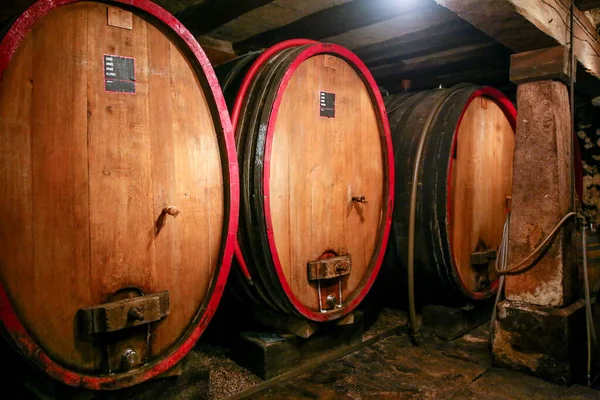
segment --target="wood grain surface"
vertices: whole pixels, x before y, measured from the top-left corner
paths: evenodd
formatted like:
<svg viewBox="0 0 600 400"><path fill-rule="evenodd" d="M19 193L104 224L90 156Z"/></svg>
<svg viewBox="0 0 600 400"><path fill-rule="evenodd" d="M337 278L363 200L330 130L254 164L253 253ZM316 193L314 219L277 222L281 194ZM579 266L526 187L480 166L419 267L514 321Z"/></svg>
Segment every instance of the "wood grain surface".
<svg viewBox="0 0 600 400"><path fill-rule="evenodd" d="M184 334L206 297L216 268L221 247L224 213L224 186L220 151L211 112L194 68L180 48L159 29L133 13L132 30L107 25L107 5L86 2L59 7L40 20L18 49L0 83L0 205L7 211L0 227L0 277L23 324L41 347L59 363L81 371L98 371L100 354L88 338L78 337L75 316L78 309L101 304L123 289L133 289L148 294L169 290L171 315L151 328L150 359L159 357ZM103 56L108 54L135 58L135 94L105 92ZM164 207L175 206L181 211L177 217L167 216L160 231L155 227Z"/></svg>
<svg viewBox="0 0 600 400"><path fill-rule="evenodd" d="M466 110L457 133L456 158L454 163L451 188L452 192L451 214L452 218L452 251L458 272L463 282L469 290L476 291L480 290L477 280L487 275L490 281L497 278L494 269L494 260L483 268L488 272L479 275L469 261L472 252L487 249L497 250L500 244L505 219L506 197L511 195L512 185L512 166L514 143L514 132L504 113L493 100L483 97L478 97L473 100Z"/></svg>
<svg viewBox="0 0 600 400"><path fill-rule="evenodd" d="M307 280L307 262L316 260L328 250L338 254L350 254L352 258L352 273L343 279L343 296L346 300L357 288L367 272L375 252L377 236L381 225L383 188L384 184L382 146L376 112L365 85L351 66L341 58L328 55L317 55L303 62L295 72L283 96L274 134L271 164L271 211L275 241L282 268L292 291L303 305L318 312L318 297L315 283ZM320 91L335 93L335 118L320 117L319 108ZM352 202L354 196L365 196L367 203Z"/></svg>

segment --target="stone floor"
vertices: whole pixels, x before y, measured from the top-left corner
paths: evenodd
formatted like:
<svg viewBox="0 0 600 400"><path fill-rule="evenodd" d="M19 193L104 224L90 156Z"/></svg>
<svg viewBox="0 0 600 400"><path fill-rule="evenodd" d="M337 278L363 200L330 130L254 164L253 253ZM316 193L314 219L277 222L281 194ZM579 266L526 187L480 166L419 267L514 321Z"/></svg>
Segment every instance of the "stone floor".
<svg viewBox="0 0 600 400"><path fill-rule="evenodd" d="M229 350L223 347L202 343L202 339L200 343L196 348L196 353L207 359L207 365L210 365L210 400L217 400L224 399L254 388L264 382L261 378L255 375L250 371L238 365L229 358ZM385 309L375 315L377 316L369 323L363 334L363 341L368 341L379 335L383 335L387 332L390 332L400 326L407 326L408 322L407 313L392 309Z"/></svg>
<svg viewBox="0 0 600 400"><path fill-rule="evenodd" d="M549 399L600 399L600 391L580 386L565 387L552 384L536 378L506 370L493 367L487 341L488 327L484 325L454 341L443 341L427 335L421 336L419 346L413 346L407 334L390 337L294 379L274 386L262 392L251 395L251 399L406 399Z"/></svg>
<svg viewBox="0 0 600 400"><path fill-rule="evenodd" d="M422 333L415 347L406 332L407 320L405 312L385 310L378 314L363 335L363 340L379 337L387 331L397 333L334 361L285 381L277 380L265 381L233 362L227 348L201 341L187 357L180 377L155 380L119 392L85 392L54 383L39 374L17 372L5 374L0 381L4 388L0 398L46 400L158 400L235 399L239 398L260 399L354 399L511 399L600 399L600 391L580 386L567 387L555 385L533 377L493 367L488 345L488 328L485 324L453 341L442 340L430 334ZM14 367L17 363L4 360ZM11 354L1 352L5 357ZM9 397L2 396L11 393Z"/></svg>

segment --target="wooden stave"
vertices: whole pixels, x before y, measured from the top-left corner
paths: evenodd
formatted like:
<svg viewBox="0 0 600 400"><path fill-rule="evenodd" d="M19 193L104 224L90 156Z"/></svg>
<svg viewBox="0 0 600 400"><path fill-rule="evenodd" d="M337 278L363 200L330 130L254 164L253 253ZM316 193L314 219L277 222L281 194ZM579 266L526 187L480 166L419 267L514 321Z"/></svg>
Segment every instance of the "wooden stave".
<svg viewBox="0 0 600 400"><path fill-rule="evenodd" d="M290 303L290 299L281 286L281 282L276 274L274 276L274 269L272 259L268 257L266 258L270 265L266 268L261 266L259 270L251 271L252 278L256 285L256 281L260 279L268 292L276 302L278 306L272 308L282 310L286 313L313 320L314 321L323 322L339 318L351 311L347 310L347 306L339 310L320 314L313 318L301 313ZM249 168L245 165L241 168L243 178L250 182L254 178L255 180L253 192L255 201L253 206L245 208L250 212L257 212L255 218L262 224L264 221L264 207L262 187L259 182L262 181L262 159L264 154L259 154L254 157L255 169L252 170L252 178L248 172ZM365 85L372 91L380 95L376 85L369 87L368 79L358 69L356 65L349 60L334 52L323 51L316 54L333 54L343 59L355 68L356 72L360 75ZM264 69L269 68L269 64L273 62L272 59L276 58L287 51L289 53L300 54L305 50L315 45L310 45L296 46L296 48L284 50L273 57L263 66L259 74L264 72ZM243 286L245 290L235 289L238 293L244 291L247 293L249 288L246 280L241 273L235 273L236 278L234 282L230 282L230 287L236 287ZM239 136L244 136L246 129L240 128L245 122L247 112L242 112L240 118L236 132L236 138L240 141ZM257 79L254 79L248 92L244 100L244 105L243 110L246 110L246 105L255 101L251 94L255 87ZM267 234L257 234L260 238L260 245L263 249L262 254L269 254L270 250L269 244L265 237ZM223 82L230 82L233 80L229 73L219 67L216 70L218 75L222 77ZM387 123L386 115L382 115L379 121L380 129L383 133L379 135L383 137ZM245 258L247 253L244 248L249 249L241 243L246 240L241 229L238 236ZM262 110L263 116L263 123L266 127L268 119L267 117L271 111L268 106ZM392 165L384 166L384 176L387 172L386 179L393 174L393 162ZM243 74L250 66L246 65L236 71L236 67L228 67L229 71L233 71ZM380 253L380 259L379 266L381 266L384 252L385 252L385 246L379 246L377 251L374 254ZM392 155L386 153L385 144L382 148L384 162L389 162ZM281 79L286 72L288 68L280 67L276 73ZM273 85L275 90L271 94L273 100L277 90L279 83ZM238 149L238 155L250 153L247 147L243 152ZM362 293L361 299L366 294L365 287L357 291ZM239 62L244 64L245 60L234 59L231 63ZM295 62L295 57L291 56L289 62L290 65ZM266 270L269 280L262 279ZM388 200L386 204L393 204L393 189L391 192L392 199L392 203ZM242 189L242 209L244 209L244 198ZM266 301L259 301L258 304L264 306ZM390 187L384 184L384 188L386 191ZM319 43L318 46L333 46L326 44L324 45ZM263 224L262 229L266 233L266 228ZM385 231L385 227L382 226L381 232ZM380 242L387 242L387 237ZM382 225L385 218L385 214L382 218ZM376 96L371 93L372 100ZM381 110L384 104L379 104ZM390 141L387 145L391 145L391 136ZM377 104L373 105L377 110ZM249 248L256 248L254 245ZM249 269L253 268L248 264ZM388 153L391 149L387 149ZM254 226L252 223L248 225ZM248 176L243 175L248 174ZM387 236L387 234L382 235Z"/></svg>
<svg viewBox="0 0 600 400"><path fill-rule="evenodd" d="M190 63L200 82L209 104L217 133L223 176L223 186L224 216L220 250L216 269L206 297L189 325L170 349L148 362L125 372L113 373L109 375L95 374L74 370L55 361L36 342L19 320L3 285L0 282L0 335L28 364L41 371L51 378L71 386L94 390L116 390L132 386L157 377L176 365L190 351L205 329L216 310L224 289L233 255L237 226L239 203L238 167L232 130L223 93L216 83L217 79L213 69L203 50L190 32L173 16L161 7L148 0L138 0L133 4L127 0L94 0L94 2L122 8L144 18L176 42ZM0 32L0 79L9 64L16 50L38 21L58 7L88 0L66 0L59 2L51 0L38 0L19 16L7 23Z"/></svg>
<svg viewBox="0 0 600 400"><path fill-rule="evenodd" d="M247 260L252 262L247 263L248 270L253 280L253 286L252 290L247 284L246 277L242 274L240 268L235 268L234 276L229 282L228 287L236 297L242 301L246 298L251 299L255 305L267 305L274 309L285 310L282 305L276 303L268 288L269 282L264 280L263 274L256 268L258 264L251 251L251 240L254 236L240 234L249 226L253 225L252 215L248 203L250 196L248 191L242 191L241 206L247 211L242 214L239 221L239 232L237 240L241 250ZM224 95L231 110L237 96L237 88L241 83L252 64L262 52L257 52L239 57L217 68L216 73L223 86ZM244 129L236 129L236 147L238 151L238 165L248 164L252 159L246 156L247 151L251 153L253 148ZM257 79L249 86L248 95L244 101L243 109L247 110L250 104L256 105L252 95L257 89L257 83L264 72L264 68L257 73ZM242 126L248 122L248 112L243 112L237 125ZM249 179L248 166L241 169L241 179ZM247 183L244 187L248 187Z"/></svg>
<svg viewBox="0 0 600 400"><path fill-rule="evenodd" d="M237 92L231 87L239 87L242 80L255 60L260 56L261 52L252 52L238 57L230 61L219 66L215 71L216 75L220 82L228 108L232 110Z"/></svg>
<svg viewBox="0 0 600 400"><path fill-rule="evenodd" d="M494 280L486 292L471 292L463 286L450 251L451 246L448 235L447 204L447 177L450 154L457 126L473 96L492 95L515 130L517 112L507 98L495 89L468 84L461 84L449 89L437 89L418 93L424 93L421 98L417 93L395 110L391 108L390 123L397 129L391 128L395 145L400 142L407 146L400 152L395 151L396 169L396 195L399 201L407 201L410 197L410 189L416 148L424 122L430 108L441 95L447 94L448 98L444 100L428 131L419 178L420 188L417 195L417 205L415 231L415 277L417 290L423 298L425 293L437 293L429 297L435 301L454 302L485 300L495 295L498 285L498 279ZM393 244L388 254L387 274L397 277L396 264L400 264L402 270L406 271L407 261L408 235L407 229L410 210L394 210ZM401 125L393 124L396 118L393 114L399 114L405 123ZM386 99L386 103L392 105L398 95L393 95ZM397 163L406 156L408 168ZM420 100L427 102L427 106L418 108ZM435 173L424 174L423 171L435 171ZM402 187L409 188L404 192L400 191ZM411 124L409 129L404 128L407 123ZM432 224L438 229L429 229ZM436 143L432 143L432 138L437 139ZM441 158L436 163L436 156Z"/></svg>
<svg viewBox="0 0 600 400"><path fill-rule="evenodd" d="M278 53L263 66L252 83L244 102L244 109L248 111L248 105L253 104L251 113L246 112L240 117L239 126L239 136L245 138L245 145L240 153L244 159L242 171L242 179L244 183L243 196L243 212L246 225L246 231L240 231L241 243L245 258L248 253L256 269L253 278L257 277L264 286L268 298L263 298L263 302L275 309L287 313L294 313L293 309L287 303L285 294L281 288L278 278L270 261L268 244L261 233L264 219L262 199L261 171L259 169L262 162L262 157L258 155L258 136L250 133L255 133L268 117L274 94L273 85L277 86L276 81L279 81L300 49L292 48Z"/></svg>
<svg viewBox="0 0 600 400"><path fill-rule="evenodd" d="M243 101L242 110L235 133L239 165L242 166L240 178L245 183L241 189L241 211L238 235L238 242L253 281L253 288L249 287L245 278L238 267L227 287L242 301L246 298L250 298L256 306L265 306L281 312L295 314L293 310L287 307L285 300L281 299L282 294L275 289L275 295L271 288L274 277L267 268L262 267L266 262L264 255L251 249L256 248L262 248L264 243L252 230L255 219L262 217L253 212L257 208L250 204L251 195L248 189L253 179L253 171L251 167L256 144L255 138L249 134L247 126L250 120L256 121L261 108L254 97L264 98L265 87L262 97L257 94L265 75L273 64L273 59L281 59L281 52L272 57L267 63L260 68L250 85ZM262 52L257 52L239 57L217 68L216 73L223 85L224 94L231 109L237 96L238 88L253 63Z"/></svg>
<svg viewBox="0 0 600 400"><path fill-rule="evenodd" d="M427 115L438 100L443 95L445 91L434 91L430 92L420 92L409 98L390 117L394 146L396 169L396 196L399 202L410 202L412 182L412 173L414 166L414 160L422 129ZM424 282L430 283L430 275L436 276L431 267L440 256L433 245L433 240L428 240L432 234L426 231L428 224L424 223L422 215L426 210L422 205L431 203L431 199L425 201L423 189L417 191L417 202L414 249L415 255L415 279L417 283ZM394 233L393 240L397 252L396 257L400 260L405 271L407 263L408 233L408 223L410 210L406 208L401 209L397 208L394 211ZM423 164L425 164L427 156L430 152L430 142L426 140L423 152ZM422 188L424 175L419 173L419 181ZM405 132L410 132L410 134L397 134L398 130ZM407 125L412 128L406 129Z"/></svg>
<svg viewBox="0 0 600 400"><path fill-rule="evenodd" d="M293 296L289 287L284 289L296 307L302 314L306 318L322 322L329 321L343 316L354 309L364 298L372 286L381 266L391 224L391 212L393 208L393 184L394 180L393 155L391 143L391 137L384 104L379 90L372 76L362 61L350 51L338 45L320 43L311 46L300 53L291 68L297 67L310 57L325 54L333 54L351 65L366 87L371 103L375 112L379 117L376 121L378 126L381 149L381 155L383 162L382 177L384 181L382 188L383 192L382 199L381 224L377 235L378 239L369 266L370 272L364 275L361 283L362 287L346 297L347 305L337 311L321 313L307 309ZM265 190L266 194L264 198L268 205L270 192ZM276 259L279 271L282 275L280 261ZM272 250L275 246L274 239L270 244ZM267 184L269 178L265 178L263 182ZM269 132L267 132L267 142L269 139Z"/></svg>
<svg viewBox="0 0 600 400"><path fill-rule="evenodd" d="M293 57L289 59L289 53L298 53L297 47L283 51L273 56L258 72L249 88L243 104L244 111L240 116L236 133L236 142L239 164L243 166L241 170L241 179L245 183L241 191L242 209L238 242L246 260L250 261L247 266L252 277L255 289L249 289L245 278L238 270L235 274L234 282L229 285L238 296L245 294L258 305L266 305L271 308L286 313L295 314L293 309L288 306L283 292L278 284L278 279L271 268L262 267L269 262L264 252L267 245L255 227L263 217L259 210L263 207L250 200L262 195L254 193L253 187L260 186L260 176L255 173L255 162L260 159L256 156L257 146L257 137L247 132L256 132L260 117L269 108L265 106L265 97L272 93L272 80L284 74L287 68L281 68L281 64L293 62ZM243 56L233 60L224 68L218 67L217 73L224 85L225 95L232 105L237 93L237 87L234 82L240 83L253 62L260 53L252 53L248 56ZM263 251L252 251L259 248Z"/></svg>

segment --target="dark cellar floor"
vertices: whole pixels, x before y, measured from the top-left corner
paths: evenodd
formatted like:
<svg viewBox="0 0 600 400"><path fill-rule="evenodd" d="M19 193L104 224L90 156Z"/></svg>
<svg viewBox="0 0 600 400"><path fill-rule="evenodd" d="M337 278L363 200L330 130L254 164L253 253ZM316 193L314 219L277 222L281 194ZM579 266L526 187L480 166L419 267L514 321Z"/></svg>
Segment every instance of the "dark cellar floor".
<svg viewBox="0 0 600 400"><path fill-rule="evenodd" d="M519 373L493 367L488 347L488 328L486 324L454 341L441 341L429 335L424 335L418 348L412 345L407 334L390 337L294 379L249 397L255 399L465 399L600 399L600 392L581 386L564 387Z"/></svg>
<svg viewBox="0 0 600 400"><path fill-rule="evenodd" d="M577 385L569 387L557 385L523 374L493 367L488 344L488 323L453 341L443 340L425 332L420 336L418 347L412 344L408 335L406 314L385 308L363 334L363 341L391 331L395 334L334 361L320 366L300 375L294 375L285 380L275 378L270 381L264 381L230 359L227 348L202 342L187 356L182 375L177 379L159 379L118 392L83 392L50 382L39 375L12 375L10 370L4 377L2 384L9 396L0 395L0 399L87 400L148 400L235 399L239 398L266 399L479 399L600 399L600 391Z"/></svg>

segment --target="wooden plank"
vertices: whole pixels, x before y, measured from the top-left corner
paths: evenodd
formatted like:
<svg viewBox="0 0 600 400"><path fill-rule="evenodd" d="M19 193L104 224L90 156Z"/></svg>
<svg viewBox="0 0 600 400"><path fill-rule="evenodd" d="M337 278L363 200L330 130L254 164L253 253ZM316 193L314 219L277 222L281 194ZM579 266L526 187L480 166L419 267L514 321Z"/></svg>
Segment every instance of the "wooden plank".
<svg viewBox="0 0 600 400"><path fill-rule="evenodd" d="M146 293L154 293L154 258L155 250L150 229L154 224L152 205L151 158L149 131L148 94L148 74L141 71L148 71L147 40L147 23L137 16L133 16L133 30L120 29L106 25L106 5L94 4L89 16L89 58L94 61L94 68L89 71L89 115L88 129L90 158L89 162L90 180L90 214L93 288L95 304L103 303L119 290L133 285ZM105 91L104 81L98 73L102 68L102 54L134 58L136 78L135 94L122 94Z"/></svg>
<svg viewBox="0 0 600 400"><path fill-rule="evenodd" d="M512 157L514 145L514 133L506 117L496 103L482 97L474 100L466 110L457 133L458 137L455 162L453 167L456 171L452 206L452 242L453 256L463 283L472 291L481 291L486 279L490 282L497 278L492 261L483 267L473 267L470 262L472 252L490 249L497 250L501 240L505 216L505 198L511 194L512 180Z"/></svg>
<svg viewBox="0 0 600 400"><path fill-rule="evenodd" d="M575 0L575 5L578 9L582 11L586 11L600 8L600 0Z"/></svg>
<svg viewBox="0 0 600 400"><path fill-rule="evenodd" d="M369 67L388 63L392 60L401 60L433 53L452 48L484 42L491 39L461 18L432 26L427 26L422 29L403 34L396 35L390 39L357 48L353 50Z"/></svg>
<svg viewBox="0 0 600 400"><path fill-rule="evenodd" d="M373 24L405 13L407 18L415 18L419 15L419 11L426 3L408 3L385 0L355 0L347 3L325 9L307 16L291 23L256 35L241 41L234 43L234 48L241 53L266 47L284 40L299 37L311 39L320 39L341 34L348 31Z"/></svg>
<svg viewBox="0 0 600 400"><path fill-rule="evenodd" d="M273 0L231 0L227 1L219 0L204 0L181 11L176 15L179 20L184 23L189 30L196 35L201 35L209 32L235 19L240 16L260 7L273 2Z"/></svg>
<svg viewBox="0 0 600 400"><path fill-rule="evenodd" d="M148 45L148 67L153 73L148 76L148 92L156 94L148 98L149 134L151 142L151 151L153 163L152 173L153 207L153 214L157 219L164 207L177 206L181 209L181 204L176 201L176 193L173 183L176 179L177 175L173 160L176 147L174 137L172 102L169 94L172 90L171 44L158 29L147 27ZM163 227L158 234L155 230L153 243L156 249L155 261L158 266L178 266L177 270L164 272L163 268L156 269L156 276L158 284L152 290L169 290L172 310L171 315L152 334L154 351L161 351L165 343L170 343L171 338L164 332L163 325L168 324L170 328L179 323L183 316L179 307L180 296L178 280L181 266L180 244L183 238L178 228L178 221L170 216L166 216Z"/></svg>
<svg viewBox="0 0 600 400"><path fill-rule="evenodd" d="M401 61L401 63L394 63L387 65L383 65L371 68L373 75L378 79L385 79L391 76L417 76L430 73L437 70L447 73L467 67L472 66L484 67L499 62L495 60L504 60L503 64L508 66L509 52L503 46L493 42L489 42L442 51L438 53L423 56Z"/></svg>
<svg viewBox="0 0 600 400"><path fill-rule="evenodd" d="M94 334L112 332L128 328L139 325L146 324L160 320L169 314L169 294L167 290L156 294L148 294L141 296L132 298L128 298L91 307L80 309L78 313L79 325L79 332L85 334Z"/></svg>
<svg viewBox="0 0 600 400"><path fill-rule="evenodd" d="M175 15L179 12L203 2L205 0L153 0L153 2L158 4L172 14Z"/></svg>
<svg viewBox="0 0 600 400"><path fill-rule="evenodd" d="M204 300L216 269L221 238L224 207L222 175L217 138L210 110L201 85L183 51L173 42L167 39L160 29L148 25L148 65L151 72L148 77L149 136L151 141L153 208L153 215L156 220L165 207L173 206L179 208L180 214L176 216L167 216L160 232L153 230L154 242L156 249L156 285L152 291L168 290L171 304L171 314L157 327L152 336L152 349L155 354L169 348L186 328Z"/></svg>
<svg viewBox="0 0 600 400"><path fill-rule="evenodd" d="M354 136L348 128L351 126L343 110L344 104L352 104L347 96L350 91L356 91L356 83L347 77L349 67L342 59L332 56L320 55L310 59L312 65L302 71L306 74L304 78L299 73L296 77L295 90L299 93L304 93L308 101L304 108L315 110L307 115L308 129L310 133L306 136L310 141L312 149L308 158L312 164L308 175L313 183L310 187L311 197L310 222L309 236L311 240L311 261L320 257L326 252L332 250L339 255L344 254L356 255L355 248L348 246L345 233L350 230L356 234L363 229L355 230L348 226L346 219L346 210L349 187L356 187L350 181L345 166L348 159L348 139ZM336 94L335 118L320 117L313 106L317 90ZM333 309L332 304L327 301L327 296L334 296L334 303L339 303L339 290L338 281L321 281L321 306L325 309ZM348 285L356 276L365 274L365 265L363 261L354 274L341 279L342 285L346 282L348 291L343 291L343 299L355 290L356 285ZM294 173L294 166L290 165L292 185L298 185L300 177ZM288 95L293 102L294 91L290 91ZM296 287L301 290L304 282L300 282ZM302 289L312 295L313 290ZM365 127L367 131L371 131L370 127Z"/></svg>
<svg viewBox="0 0 600 400"><path fill-rule="evenodd" d="M342 326L319 324L292 316L270 312L268 316L271 321L265 320L265 310L256 310L255 315L264 321L257 320L260 324L266 326L264 332L247 332L239 334L236 342L232 346L235 350L231 352L231 357L242 366L252 371L263 379L272 379L301 366L312 365L319 360L352 345L362 342L363 330L363 322L362 313L358 313L353 323ZM263 393L262 398L288 399L296 396L271 396ZM321 396L328 399L339 398L339 396ZM291 333L282 333L287 331Z"/></svg>
<svg viewBox="0 0 600 400"><path fill-rule="evenodd" d="M350 254L352 258L352 274L343 277L343 298L347 299L360 288L374 253L381 224L383 185L382 145L375 112L366 88L352 67L340 58L327 55L318 55L307 60L296 70L284 94L276 124L271 157L270 202L274 236L283 271L293 292L301 303L313 310L318 311L318 295L315 283L307 280L307 263L318 259L326 252L334 252L340 255ZM319 91L336 94L335 118L319 116ZM352 196L365 196L369 203L359 204L352 202ZM322 292L337 295L337 281Z"/></svg>
<svg viewBox="0 0 600 400"><path fill-rule="evenodd" d="M441 85L444 87L450 87L459 83L469 82L475 84L496 86L510 84L508 77L508 62L494 65L483 68L477 65L462 65L450 71L430 71L426 74L412 73L391 77L384 80L379 80L379 85L384 88L390 93L396 93L402 91L401 79L410 79L412 82L412 89L416 91L435 88Z"/></svg>
<svg viewBox="0 0 600 400"><path fill-rule="evenodd" d="M513 83L517 84L540 80L545 80L549 79L560 80L568 84L570 83L570 58L568 46L557 46L552 48L536 50L511 55L510 79Z"/></svg>
<svg viewBox="0 0 600 400"><path fill-rule="evenodd" d="M282 331L306 339L313 335L319 329L319 324L315 322L293 315L283 314L270 309L266 309L262 307L254 307L252 310L252 315L254 319L259 325L273 329L277 331Z"/></svg>
<svg viewBox="0 0 600 400"><path fill-rule="evenodd" d="M12 300L17 314L21 318L34 319L38 312L36 299L31 297L37 284L30 278L36 274L33 262L33 243L32 152L33 110L31 106L33 91L31 83L33 79L34 45L32 38L28 37L20 45L4 73L0 86L0 194L0 207L10 211L4 216L0 225L0 280ZM29 300L20 305L14 304L23 295Z"/></svg>
<svg viewBox="0 0 600 400"><path fill-rule="evenodd" d="M134 14L131 30L111 26L107 24L107 5L99 3L76 3L75 5L88 4L88 28L87 59L89 63L87 93L88 114L87 134L89 182L89 209L92 301L88 306L134 297L142 293L156 293L156 274L155 249L152 229L154 225L151 172L152 162L149 132L148 87L148 58L147 21ZM104 55L134 58L135 93L119 93L106 90L104 79ZM120 366L122 352L129 348L138 353L137 362L141 362L147 355L145 327L131 328L126 342L120 341L113 342L107 350L108 367L114 370Z"/></svg>
<svg viewBox="0 0 600 400"><path fill-rule="evenodd" d="M397 8L401 6L406 8L408 12L403 12L384 20L354 29L349 29L336 35L322 38L321 41L339 44L348 48L353 49L387 40L390 38L418 31L427 27L432 27L450 21L463 21L452 12L430 0L414 3L414 5L419 6L418 13L418 17L415 17L414 11L408 8L408 4L396 3L393 7ZM335 26L338 20L332 20Z"/></svg>
<svg viewBox="0 0 600 400"><path fill-rule="evenodd" d="M346 174L351 177L352 191L351 195L360 197L364 196L367 203L351 202L352 209L346 210L347 226L345 233L347 242L358 248L357 258L362 254L365 265L372 265L374 255L379 251L386 251L378 249L380 237L378 234L380 230L380 224L385 223L384 206L386 199L384 192L386 172L384 162L384 137L381 131L378 138L374 128L378 119L373 102L367 91L362 89L354 94L349 93L348 96L357 96L360 92L360 101L358 111L359 119L351 126L358 131L357 138L361 145L349 145L350 149L346 154L352 161L346 165ZM360 286L359 277L355 276L347 283ZM356 112L350 104L346 112L352 114ZM362 248L357 247L362 240ZM362 236L359 235L362 229Z"/></svg>
<svg viewBox="0 0 600 400"><path fill-rule="evenodd" d="M169 86L172 134L167 140L172 141L172 149L164 149L165 153L160 156L162 150L159 138L153 146L153 155L169 160L167 166L157 164L154 170L158 173L153 180L155 197L154 208L155 216L164 205L174 205L182 211L176 218L169 217L168 225L156 238L157 250L160 241L161 248L170 248L170 268L161 268L156 272L165 286L156 290L169 290L171 301L171 314L160 327L153 349L165 349L174 344L177 337L173 332L182 332L193 317L206 297L219 261L225 207L223 175L217 136L210 108L200 83L183 52L171 42L169 55L170 75ZM161 167L168 169L168 174L162 174ZM164 196L159 196L160 190L164 190ZM160 112L155 118L161 118Z"/></svg>
<svg viewBox="0 0 600 400"><path fill-rule="evenodd" d="M132 12L124 10L120 8L116 7L108 7L108 16L107 21L108 19L108 25L125 29L131 30L133 27L133 17Z"/></svg>
<svg viewBox="0 0 600 400"><path fill-rule="evenodd" d="M235 53L231 42L217 39L211 37L205 36L196 36L196 39L203 49L209 48L217 50L235 55Z"/></svg>
<svg viewBox="0 0 600 400"><path fill-rule="evenodd" d="M445 68L455 62L473 59L484 59L488 58L495 59L497 58L508 57L508 52L503 46L491 41L452 49L436 53L410 59L404 61L405 71L421 71L439 68Z"/></svg>
<svg viewBox="0 0 600 400"><path fill-rule="evenodd" d="M277 0L244 14L209 33L210 37L231 42L237 42L253 36L291 23L309 15L331 7L345 3L351 0Z"/></svg>
<svg viewBox="0 0 600 400"><path fill-rule="evenodd" d="M87 64L81 61L87 59L88 37L87 21L90 9L85 3L63 8L45 17L27 39L34 42L33 68L32 127L32 180L33 274L29 276L31 283L17 289L22 291L15 302L32 311L32 315L23 315L24 323L45 350L66 364L89 368L94 368L94 355L90 344L78 339L73 323L78 307L91 304L93 298L90 292L93 285L90 268L91 249L89 240L90 228L89 219L87 124L88 119L87 98ZM106 25L106 8L100 16Z"/></svg>
<svg viewBox="0 0 600 400"><path fill-rule="evenodd" d="M207 56L213 67L220 65L237 57L230 42L220 40L212 38L205 36L198 36L196 38Z"/></svg>
<svg viewBox="0 0 600 400"><path fill-rule="evenodd" d="M567 44L569 40L569 0L435 0L440 4L455 12L461 17L509 48L516 52L521 52ZM576 58L590 74L598 78L600 77L600 42L589 19L580 11L575 9L575 35L574 48Z"/></svg>

